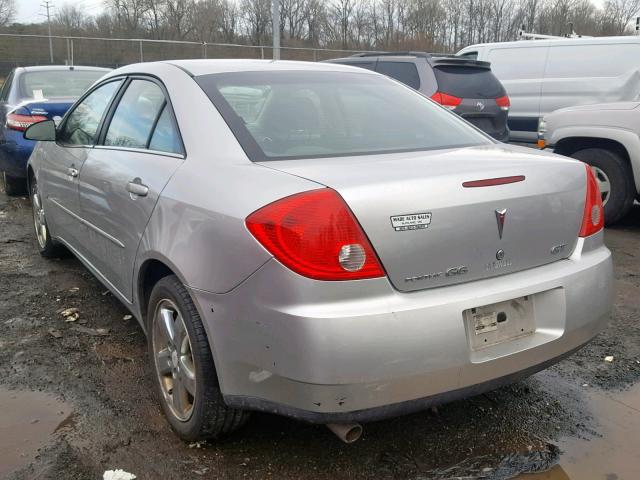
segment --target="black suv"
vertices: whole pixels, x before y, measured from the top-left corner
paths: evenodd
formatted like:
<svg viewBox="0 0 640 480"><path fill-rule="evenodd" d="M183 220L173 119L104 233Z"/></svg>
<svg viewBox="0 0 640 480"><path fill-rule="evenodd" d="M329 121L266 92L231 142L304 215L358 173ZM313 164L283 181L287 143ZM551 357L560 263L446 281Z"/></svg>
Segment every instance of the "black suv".
<svg viewBox="0 0 640 480"><path fill-rule="evenodd" d="M357 54L350 57L328 60L330 62L361 67L387 75L417 90L443 106L450 109L483 131L500 141L506 142L509 138L507 119L510 103L504 87L491 71L490 63L471 59L439 54L432 54L421 52L393 52L387 53L378 52Z"/></svg>

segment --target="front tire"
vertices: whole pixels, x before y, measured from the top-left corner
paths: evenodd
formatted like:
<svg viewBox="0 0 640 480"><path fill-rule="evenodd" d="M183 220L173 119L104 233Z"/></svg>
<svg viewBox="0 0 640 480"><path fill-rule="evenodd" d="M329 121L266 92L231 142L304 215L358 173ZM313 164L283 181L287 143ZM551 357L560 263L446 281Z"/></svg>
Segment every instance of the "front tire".
<svg viewBox="0 0 640 480"><path fill-rule="evenodd" d="M3 170L2 174L3 182L5 193L9 196L14 196L23 195L27 192L26 186L26 182L24 178L15 177L7 174Z"/></svg>
<svg viewBox="0 0 640 480"><path fill-rule="evenodd" d="M150 296L147 312L147 324L149 328L149 356L162 409L172 428L181 439L189 441L218 437L233 432L242 426L248 417L248 412L229 408L224 402L219 385L211 351L205 330L197 310L188 292L174 274L161 279L154 287Z"/></svg>
<svg viewBox="0 0 640 480"><path fill-rule="evenodd" d="M614 224L626 216L632 206L637 193L633 177L633 172L628 162L619 155L609 150L598 148L588 148L573 153L571 157L578 159L590 165L600 188L603 200L605 224L609 226Z"/></svg>
<svg viewBox="0 0 640 480"><path fill-rule="evenodd" d="M39 251L42 256L48 258L62 257L66 253L64 247L52 240L48 227L44 210L36 179L33 177L30 184L30 193L34 226L34 229Z"/></svg>

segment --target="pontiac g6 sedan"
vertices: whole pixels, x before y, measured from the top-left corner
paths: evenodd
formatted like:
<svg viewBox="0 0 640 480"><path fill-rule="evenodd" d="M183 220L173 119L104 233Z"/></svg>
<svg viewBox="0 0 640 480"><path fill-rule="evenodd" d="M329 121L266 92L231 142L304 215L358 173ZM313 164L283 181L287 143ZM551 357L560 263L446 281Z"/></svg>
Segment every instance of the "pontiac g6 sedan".
<svg viewBox="0 0 640 480"><path fill-rule="evenodd" d="M39 142L28 165L35 231L41 254L52 257L65 245L134 313L148 336L149 356L162 407L175 433L187 440L218 436L240 427L251 410L266 411L330 426L346 442L358 437L361 422L399 415L491 389L541 370L586 344L605 326L612 300L611 254L603 244L603 210L596 182L586 165L573 159L500 144L419 93L377 73L346 66L292 62L192 60L131 65L109 73L73 106L56 129L50 120L31 126L24 135Z"/></svg>

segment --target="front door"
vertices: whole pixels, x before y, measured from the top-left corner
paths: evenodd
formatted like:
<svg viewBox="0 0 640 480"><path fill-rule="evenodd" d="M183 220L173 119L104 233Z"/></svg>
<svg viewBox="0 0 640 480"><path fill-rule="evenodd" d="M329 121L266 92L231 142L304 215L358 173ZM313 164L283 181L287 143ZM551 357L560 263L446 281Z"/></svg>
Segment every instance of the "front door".
<svg viewBox="0 0 640 480"><path fill-rule="evenodd" d="M132 297L132 280L133 268L138 245L161 191L183 160L183 150L172 110L162 87L154 80L134 77L129 82L110 119L100 142L91 152L80 172L79 194L81 213L89 228L82 244L82 252L92 264L119 293L129 302Z"/></svg>
<svg viewBox="0 0 640 480"><path fill-rule="evenodd" d="M122 84L122 80L115 80L97 87L75 106L59 129L56 142L41 142L41 148L36 150L41 159L41 166L39 182L41 196L53 235L62 239L76 250L85 233L85 229L80 216L78 198L78 174L94 145L100 124L109 104Z"/></svg>

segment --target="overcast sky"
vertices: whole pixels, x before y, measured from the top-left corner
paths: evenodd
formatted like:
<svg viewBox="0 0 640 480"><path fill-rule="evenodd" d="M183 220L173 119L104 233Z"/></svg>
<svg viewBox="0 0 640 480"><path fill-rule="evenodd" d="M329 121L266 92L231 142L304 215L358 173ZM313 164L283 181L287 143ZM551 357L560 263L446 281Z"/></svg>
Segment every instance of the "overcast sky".
<svg viewBox="0 0 640 480"><path fill-rule="evenodd" d="M43 6L44 0L16 0L17 14L16 21L23 23L41 22L45 19L46 10ZM79 6L88 14L95 14L100 12L103 8L103 0L75 0L71 2L67 0L52 0L51 3L54 7L51 11L52 16L55 12L55 7L68 3L72 3Z"/></svg>

